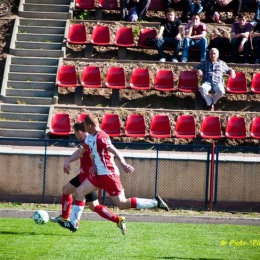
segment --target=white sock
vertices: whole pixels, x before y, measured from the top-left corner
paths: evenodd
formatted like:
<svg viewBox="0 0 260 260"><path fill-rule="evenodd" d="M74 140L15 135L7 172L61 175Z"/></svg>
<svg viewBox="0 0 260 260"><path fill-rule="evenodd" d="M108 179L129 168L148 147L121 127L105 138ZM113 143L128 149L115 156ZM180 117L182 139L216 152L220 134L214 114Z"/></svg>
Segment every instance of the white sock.
<svg viewBox="0 0 260 260"><path fill-rule="evenodd" d="M71 224L75 227L78 227L79 222L84 209L84 206L74 205L73 206L72 211L70 215L70 220Z"/></svg>
<svg viewBox="0 0 260 260"><path fill-rule="evenodd" d="M141 209L152 208L157 207L158 202L157 201L156 199L148 199L140 198L136 198L136 204L137 202L136 207L137 209Z"/></svg>

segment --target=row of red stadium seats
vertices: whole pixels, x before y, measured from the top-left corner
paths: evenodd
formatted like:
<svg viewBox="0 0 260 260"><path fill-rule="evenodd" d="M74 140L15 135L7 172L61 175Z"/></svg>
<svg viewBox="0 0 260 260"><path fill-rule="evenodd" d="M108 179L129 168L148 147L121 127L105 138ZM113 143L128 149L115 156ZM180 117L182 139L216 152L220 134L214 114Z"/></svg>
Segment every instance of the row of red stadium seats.
<svg viewBox="0 0 260 260"><path fill-rule="evenodd" d="M94 26L92 31L90 41L88 38L87 29L85 24L80 23L78 24L70 24L66 37L68 43L76 45L81 45L89 43L99 46L107 46L130 47L135 47L134 36L132 27L118 27L115 35L115 39L114 43L111 43L110 36L110 31L109 26L105 25L98 25ZM140 30L139 39L136 45L141 48L156 48L153 46L149 46L145 44L146 40L149 38L154 38L157 34L156 29L146 28Z"/></svg>
<svg viewBox="0 0 260 260"><path fill-rule="evenodd" d="M58 70L56 83L58 87L76 87L80 85L86 88L102 88L102 80L100 68L97 66L84 66L79 83L77 71L75 66L63 65ZM123 67L109 67L106 73L105 86L112 89L123 89L127 88L125 72ZM132 89L141 90L150 90L151 88L149 70L146 68L136 68L132 70L129 87ZM171 70L159 69L154 77L153 84L154 89L160 91L174 91L174 75ZM198 91L198 79L197 74L193 71L181 71L178 77L178 91L194 93ZM241 72L236 72L236 78L233 79L229 76L227 80L227 93L244 94L248 93L247 82L245 73ZM253 74L251 85L251 91L256 94L260 94L260 72Z"/></svg>
<svg viewBox="0 0 260 260"><path fill-rule="evenodd" d="M101 123L101 129L107 133L110 137L118 137L122 136L139 138L147 136L148 131L151 138L168 138L172 137L188 139L192 139L196 137L196 124L194 116L190 115L178 115L173 132L172 130L171 121L168 115L162 114L153 116L150 123L150 128L147 132L144 116L141 114L132 114L128 115L124 129L124 136L121 132L121 126L120 117L116 114L104 114ZM221 121L219 117L215 116L205 116L202 121L199 134L201 138L212 139L218 139L222 138ZM243 139L247 138L247 133L245 119L239 116L236 117L230 116L227 121L225 132L225 137L233 139ZM54 114L52 119L50 133L51 135L65 136L71 134L71 122L69 114ZM256 117L252 121L250 132L250 137L256 139L260 139L260 117ZM76 119L76 121L83 121L87 114L79 114Z"/></svg>

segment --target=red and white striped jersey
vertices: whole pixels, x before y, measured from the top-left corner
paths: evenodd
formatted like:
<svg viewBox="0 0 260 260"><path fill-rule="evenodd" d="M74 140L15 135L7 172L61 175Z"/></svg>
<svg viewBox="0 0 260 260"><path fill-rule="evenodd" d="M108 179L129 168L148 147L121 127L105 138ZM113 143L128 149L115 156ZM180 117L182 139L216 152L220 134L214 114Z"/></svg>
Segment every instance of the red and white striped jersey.
<svg viewBox="0 0 260 260"><path fill-rule="evenodd" d="M118 168L115 163L114 159L114 155L107 150L108 147L112 145L110 137L103 131L97 131L95 135L94 136L90 134L87 136L82 146L86 149L90 147L94 160L97 170L97 174L99 175L116 174L120 175Z"/></svg>

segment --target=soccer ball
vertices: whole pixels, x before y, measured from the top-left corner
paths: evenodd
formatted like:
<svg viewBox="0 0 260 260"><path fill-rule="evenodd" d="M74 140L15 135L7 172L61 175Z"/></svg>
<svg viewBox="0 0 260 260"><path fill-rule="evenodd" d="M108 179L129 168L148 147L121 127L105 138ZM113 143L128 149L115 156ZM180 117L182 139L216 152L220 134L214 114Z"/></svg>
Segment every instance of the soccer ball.
<svg viewBox="0 0 260 260"><path fill-rule="evenodd" d="M49 220L49 213L48 215L47 211L43 210L38 210L36 211L35 211L33 215L33 219L36 224L40 224L41 225L46 224Z"/></svg>

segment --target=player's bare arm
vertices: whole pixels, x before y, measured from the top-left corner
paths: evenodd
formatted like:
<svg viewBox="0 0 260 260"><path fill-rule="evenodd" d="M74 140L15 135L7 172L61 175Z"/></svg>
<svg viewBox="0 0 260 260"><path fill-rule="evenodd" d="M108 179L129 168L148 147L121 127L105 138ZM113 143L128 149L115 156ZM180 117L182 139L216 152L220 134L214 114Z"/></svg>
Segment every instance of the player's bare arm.
<svg viewBox="0 0 260 260"><path fill-rule="evenodd" d="M116 148L112 145L111 144L108 148L107 146L107 150L113 154L114 154L115 158L119 161L123 168L126 173L133 173L134 171L133 165L132 167L131 165L126 163L124 158Z"/></svg>
<svg viewBox="0 0 260 260"><path fill-rule="evenodd" d="M79 159L85 151L85 148L81 147L73 153L69 158L67 158L64 164L64 173L70 174L70 169L71 171L70 164L70 163Z"/></svg>

